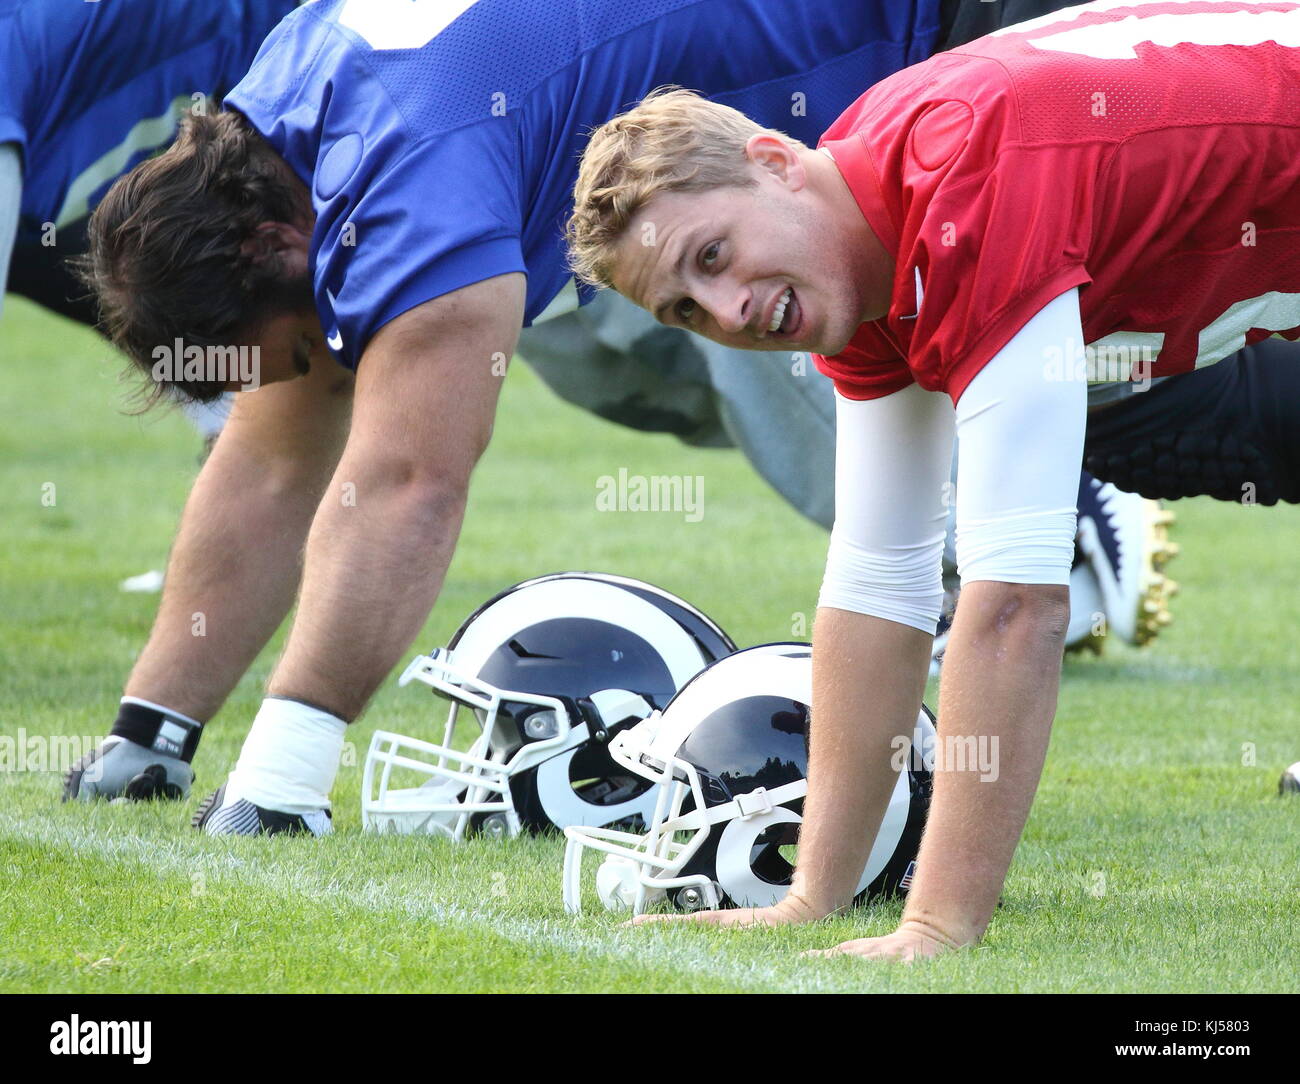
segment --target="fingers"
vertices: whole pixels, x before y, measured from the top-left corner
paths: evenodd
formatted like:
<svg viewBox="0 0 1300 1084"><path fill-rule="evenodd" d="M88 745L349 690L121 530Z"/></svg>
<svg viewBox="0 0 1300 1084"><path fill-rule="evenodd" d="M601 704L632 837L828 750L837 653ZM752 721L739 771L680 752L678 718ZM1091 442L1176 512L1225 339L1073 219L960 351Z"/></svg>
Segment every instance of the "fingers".
<svg viewBox="0 0 1300 1084"><path fill-rule="evenodd" d="M829 958L849 955L891 963L910 963L945 951L947 946L919 938L911 934L897 932L888 936L865 938L846 941L829 948L804 951L799 955L803 958ZM621 925L628 926L642 926L656 923L691 922L718 926L741 927L784 925L780 912L773 908L746 908L737 910L706 911L689 914L652 914L640 915Z"/></svg>
<svg viewBox="0 0 1300 1084"><path fill-rule="evenodd" d="M702 911L686 914L642 914L621 925L626 926L639 926L660 923L683 922L692 922L719 925L737 925L736 917L743 913L739 911ZM746 913L753 910L746 909Z"/></svg>
<svg viewBox="0 0 1300 1084"><path fill-rule="evenodd" d="M159 763L147 767L141 772L128 781L123 790L123 797L130 801L149 801L157 799L178 800L184 796L179 785L168 781L165 768Z"/></svg>
<svg viewBox="0 0 1300 1084"><path fill-rule="evenodd" d="M889 962L911 963L946 951L945 946L923 942L910 937L901 937L896 934L890 936L859 939L843 942L831 948L818 950L810 950L800 954L804 957L827 958L844 955L850 955Z"/></svg>
<svg viewBox="0 0 1300 1084"><path fill-rule="evenodd" d="M720 910L714 910L683 914L646 914L637 916L622 925L637 926L669 922L692 922L719 926L745 928L762 926L768 927L799 923L800 919L787 914L778 907L755 907Z"/></svg>
<svg viewBox="0 0 1300 1084"><path fill-rule="evenodd" d="M871 954L869 949L854 946L864 946L866 941L871 939L845 942L827 949L810 950L800 953L800 957L819 958L829 958L841 955L853 954L866 956Z"/></svg>

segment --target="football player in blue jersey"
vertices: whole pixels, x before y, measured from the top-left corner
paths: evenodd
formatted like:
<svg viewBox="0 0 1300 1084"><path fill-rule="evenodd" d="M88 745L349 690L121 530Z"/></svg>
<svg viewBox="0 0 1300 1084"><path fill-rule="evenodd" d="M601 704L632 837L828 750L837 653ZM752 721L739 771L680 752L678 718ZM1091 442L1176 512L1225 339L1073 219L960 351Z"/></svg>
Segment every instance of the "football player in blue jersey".
<svg viewBox="0 0 1300 1084"><path fill-rule="evenodd" d="M566 265L561 232L585 132L663 83L687 84L804 139L813 138L870 82L952 43L988 30L979 20L1035 14L1061 3L960 5L928 0L851 5L813 0L793 8L779 0L581 0L566 6L511 0L321 0L282 21L220 114L190 118L173 148L115 184L92 220L90 271L111 337L148 374L155 396L208 400L250 383L263 389L238 397L228 426L195 484L179 529L154 630L131 675L110 738L69 774L64 796L186 794L198 736L298 597L298 616L233 773L201 808L195 822L209 832L324 832L344 732L427 619L454 549L473 467L489 438L500 382L525 325L563 317L582 301ZM723 380L709 375L720 425L785 493L798 490L797 474L739 426L751 356ZM830 405L809 366L785 361L779 373L754 374L761 412L814 419ZM241 347L256 352L256 372L235 374L228 363ZM207 614L207 637L188 634L193 612ZM832 446L826 419L817 437Z"/></svg>
<svg viewBox="0 0 1300 1084"><path fill-rule="evenodd" d="M298 596L298 618L233 774L203 813L208 831L323 831L344 730L411 642L432 607L454 547L473 466L487 443L500 384L522 326L578 305L561 234L585 132L662 83L684 83L813 137L856 95L863 78L886 74L933 53L941 32L938 0L843 5L836 0L813 0L793 8L782 0L581 0L560 6L538 0L324 0L293 12L273 32L221 114L190 118L173 147L123 178L101 203L90 226L93 273L107 332L151 376L155 392L205 400L238 386L223 367L229 347L258 347L257 394L241 396L192 492L174 546L156 626L130 678L109 742L71 773L67 794L116 794L151 768L156 790L185 791L201 722L213 715ZM207 614L207 637L188 635L189 614ZM336 499L345 484L356 500Z"/></svg>
<svg viewBox="0 0 1300 1084"><path fill-rule="evenodd" d="M118 0L105 4L0 0L0 313L6 289L84 324L96 322L96 305L72 272L68 258L85 252L87 217L117 177L171 142L184 115L218 108L221 99L247 70L262 40L298 0L176 0L162 7L147 0ZM188 405L186 412L203 436L214 438L226 413L226 402Z"/></svg>

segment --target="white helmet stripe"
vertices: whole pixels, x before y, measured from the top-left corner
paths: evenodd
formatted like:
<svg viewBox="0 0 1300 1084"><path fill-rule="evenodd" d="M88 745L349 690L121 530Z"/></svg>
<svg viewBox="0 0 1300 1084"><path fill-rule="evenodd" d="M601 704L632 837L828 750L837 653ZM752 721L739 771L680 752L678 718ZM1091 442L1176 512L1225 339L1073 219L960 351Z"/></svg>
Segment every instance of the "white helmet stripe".
<svg viewBox="0 0 1300 1084"><path fill-rule="evenodd" d="M493 652L528 628L546 621L567 618L617 623L660 651L675 687L683 686L700 668L703 662L698 645L674 620L651 603L615 585L594 580L562 579L539 581L527 590L511 591L483 612L465 629L452 654L461 672L479 673Z"/></svg>

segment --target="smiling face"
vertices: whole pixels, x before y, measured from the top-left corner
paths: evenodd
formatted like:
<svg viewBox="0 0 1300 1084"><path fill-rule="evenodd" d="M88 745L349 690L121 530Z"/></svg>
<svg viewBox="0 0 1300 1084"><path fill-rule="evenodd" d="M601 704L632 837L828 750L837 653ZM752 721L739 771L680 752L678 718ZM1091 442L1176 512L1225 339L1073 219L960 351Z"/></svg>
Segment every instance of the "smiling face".
<svg viewBox="0 0 1300 1084"><path fill-rule="evenodd" d="M636 214L616 246L612 279L615 289L668 325L684 327L722 344L739 349L805 351L834 355L845 347L862 321L876 317L880 289L879 258L884 252L871 234L875 249L860 235L867 227L850 199L847 209L829 184L844 186L832 161L812 152L804 153L769 137L756 137L749 148L754 185L659 193ZM836 222L846 209L858 221Z"/></svg>

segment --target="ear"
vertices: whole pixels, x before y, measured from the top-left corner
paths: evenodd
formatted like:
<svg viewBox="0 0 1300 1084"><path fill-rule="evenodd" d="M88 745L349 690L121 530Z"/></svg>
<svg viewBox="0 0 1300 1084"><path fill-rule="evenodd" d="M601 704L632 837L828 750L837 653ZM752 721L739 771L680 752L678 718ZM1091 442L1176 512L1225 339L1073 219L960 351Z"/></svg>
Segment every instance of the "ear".
<svg viewBox="0 0 1300 1084"><path fill-rule="evenodd" d="M745 150L747 158L755 165L793 191L801 189L806 184L806 173L797 150L783 139L773 135L761 133L752 136L746 141Z"/></svg>
<svg viewBox="0 0 1300 1084"><path fill-rule="evenodd" d="M241 246L241 254L251 257L255 264L261 265L271 263L278 265L282 273L289 277L297 277L307 272L311 236L293 224L273 221L259 223L251 236L245 239Z"/></svg>

